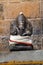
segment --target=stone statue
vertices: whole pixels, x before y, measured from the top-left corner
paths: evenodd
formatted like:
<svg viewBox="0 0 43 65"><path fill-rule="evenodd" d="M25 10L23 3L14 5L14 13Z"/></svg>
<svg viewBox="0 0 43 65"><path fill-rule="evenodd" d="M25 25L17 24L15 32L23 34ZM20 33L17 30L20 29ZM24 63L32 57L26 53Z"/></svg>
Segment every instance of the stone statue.
<svg viewBox="0 0 43 65"><path fill-rule="evenodd" d="M23 12L20 12L18 16L16 18L11 24L10 29L10 33L11 35L15 35L26 36L31 36L33 31L33 29L32 25L27 19L24 15Z"/></svg>

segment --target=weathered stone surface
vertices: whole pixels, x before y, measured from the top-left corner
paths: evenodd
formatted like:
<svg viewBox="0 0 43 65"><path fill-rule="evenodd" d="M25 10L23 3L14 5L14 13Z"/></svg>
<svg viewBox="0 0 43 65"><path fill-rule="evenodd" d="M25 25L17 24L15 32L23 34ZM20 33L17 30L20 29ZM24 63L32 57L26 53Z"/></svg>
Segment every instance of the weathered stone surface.
<svg viewBox="0 0 43 65"><path fill-rule="evenodd" d="M0 35L6 35L10 33L10 22L8 21L0 20Z"/></svg>
<svg viewBox="0 0 43 65"><path fill-rule="evenodd" d="M20 11L22 11L26 17L33 17L31 18L39 17L40 16L39 9L39 3L37 2L24 2L22 3L10 3L6 6L5 7L5 18L10 19L17 17L17 15L18 15Z"/></svg>
<svg viewBox="0 0 43 65"><path fill-rule="evenodd" d="M41 24L42 21L41 20L38 20L36 19L36 16L37 18L40 17L41 14L41 17L43 17L43 13L42 13L43 12L43 8L42 8L43 7L43 2L39 2L40 0L27 1L25 0L25 3L24 0L0 0L0 4L2 4L3 5L3 13L2 12L0 13L2 15L0 16L0 35L1 37L0 37L0 48L2 48L0 50L2 49L3 50L3 48L5 49L8 44L7 44L8 43L9 35L10 35L10 24L11 24L13 18L14 19L19 14L20 11L23 11L24 14L26 17L28 17L33 20L30 20L33 26L33 36L31 38L33 39L33 43L34 43L34 45L36 45L35 48L37 47L37 49L41 49L43 45L42 45L43 41L41 41L42 40L42 36L40 35L42 31L43 30ZM35 34L37 34L38 33L40 36L37 36L37 35L35 36ZM37 32L37 29L39 29L39 31ZM40 4L41 4L41 8L40 8ZM3 36L6 36L6 37L3 37ZM37 45L39 46L37 47ZM40 10L40 9L42 9ZM7 37L8 36L8 38ZM42 3L42 4L41 3ZM6 38L7 38L7 39ZM35 41L34 41L35 40ZM39 40L40 40L40 41ZM42 45L42 46L41 46Z"/></svg>

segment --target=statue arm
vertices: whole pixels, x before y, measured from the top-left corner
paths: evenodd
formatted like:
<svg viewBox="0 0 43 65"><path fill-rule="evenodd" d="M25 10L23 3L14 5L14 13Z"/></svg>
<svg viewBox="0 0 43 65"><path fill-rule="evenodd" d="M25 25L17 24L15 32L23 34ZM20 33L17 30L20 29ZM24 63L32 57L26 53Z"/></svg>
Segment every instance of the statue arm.
<svg viewBox="0 0 43 65"><path fill-rule="evenodd" d="M33 28L30 22L28 22L27 25L25 33L23 33L23 36L31 36L33 32Z"/></svg>
<svg viewBox="0 0 43 65"><path fill-rule="evenodd" d="M15 22L11 23L10 28L10 34L13 35L17 35L18 33L17 28L15 23L13 23Z"/></svg>

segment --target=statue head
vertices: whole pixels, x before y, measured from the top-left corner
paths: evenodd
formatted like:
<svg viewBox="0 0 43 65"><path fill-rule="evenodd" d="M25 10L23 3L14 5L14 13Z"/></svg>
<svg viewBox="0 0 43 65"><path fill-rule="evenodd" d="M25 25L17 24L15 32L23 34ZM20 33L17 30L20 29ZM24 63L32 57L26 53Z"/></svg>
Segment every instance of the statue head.
<svg viewBox="0 0 43 65"><path fill-rule="evenodd" d="M26 25L26 18L23 13L24 12L20 12L18 17L18 21L19 27L20 29L24 29Z"/></svg>

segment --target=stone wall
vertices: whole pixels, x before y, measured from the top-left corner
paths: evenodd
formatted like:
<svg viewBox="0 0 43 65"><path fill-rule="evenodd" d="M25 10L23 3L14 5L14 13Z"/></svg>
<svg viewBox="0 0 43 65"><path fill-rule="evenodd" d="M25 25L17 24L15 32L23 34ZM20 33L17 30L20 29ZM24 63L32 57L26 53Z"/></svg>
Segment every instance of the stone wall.
<svg viewBox="0 0 43 65"><path fill-rule="evenodd" d="M16 18L20 11L22 11L26 17L33 19L38 18L40 18L40 8L39 4L40 6L40 1L36 0L30 0L32 1L26 0L0 0L0 35L5 35L9 34L9 31L10 27L9 29L10 25L9 27L11 20L12 22L12 19Z"/></svg>
<svg viewBox="0 0 43 65"><path fill-rule="evenodd" d="M6 42L9 39L9 35L10 35L10 24L11 24L12 20L16 18L20 11L22 11L26 17L30 20L33 26L33 35L32 35L32 38L34 42L35 39L36 41L34 43L38 43L37 40L38 39L38 41L40 40L41 37L40 45L41 44L40 46L42 47L42 40L43 39L41 35L42 35L42 27L43 25L42 25L42 22L43 20L41 20L41 17L43 17L43 8L42 7L43 7L43 2L42 2L43 0L0 0L0 43L4 44L3 43L8 43ZM37 33L39 33L37 34ZM8 38L6 39L6 38ZM41 4L42 3L42 4ZM39 30L39 31L38 30ZM38 31L38 32L37 31Z"/></svg>

